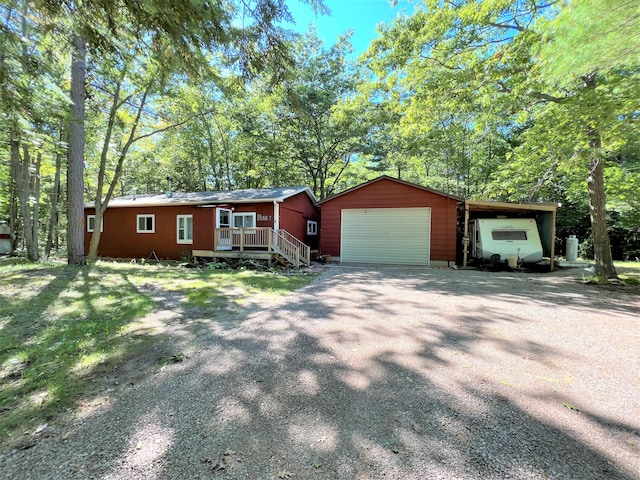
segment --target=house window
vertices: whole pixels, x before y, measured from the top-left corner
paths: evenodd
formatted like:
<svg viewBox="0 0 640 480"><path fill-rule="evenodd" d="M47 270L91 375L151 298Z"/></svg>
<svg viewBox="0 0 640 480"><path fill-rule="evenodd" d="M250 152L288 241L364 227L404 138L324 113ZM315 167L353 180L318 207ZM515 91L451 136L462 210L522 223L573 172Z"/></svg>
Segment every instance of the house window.
<svg viewBox="0 0 640 480"><path fill-rule="evenodd" d="M311 220L307 221L307 235L317 235L317 227L318 225L316 221L309 221Z"/></svg>
<svg viewBox="0 0 640 480"><path fill-rule="evenodd" d="M255 228L256 224L256 213L246 213L233 213L234 228Z"/></svg>
<svg viewBox="0 0 640 480"><path fill-rule="evenodd" d="M94 232L95 224L95 215L88 215L87 218L87 224L86 222L87 228L87 232ZM103 232L104 218L103 216L102 222L100 226L100 232Z"/></svg>
<svg viewBox="0 0 640 480"><path fill-rule="evenodd" d="M149 214L147 215L137 215L137 233L155 233L155 214Z"/></svg>
<svg viewBox="0 0 640 480"><path fill-rule="evenodd" d="M177 215L177 244L193 244L193 220L192 215Z"/></svg>

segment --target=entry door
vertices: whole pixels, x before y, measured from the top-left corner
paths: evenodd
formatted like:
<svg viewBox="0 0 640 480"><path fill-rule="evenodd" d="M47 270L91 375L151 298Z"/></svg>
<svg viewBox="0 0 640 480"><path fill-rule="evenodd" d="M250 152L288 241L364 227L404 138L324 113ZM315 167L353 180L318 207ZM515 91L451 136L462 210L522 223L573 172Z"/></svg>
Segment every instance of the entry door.
<svg viewBox="0 0 640 480"><path fill-rule="evenodd" d="M217 230L217 250L232 250L232 233L231 229L232 225L232 210L223 208L217 208L217 215L216 228L225 230Z"/></svg>

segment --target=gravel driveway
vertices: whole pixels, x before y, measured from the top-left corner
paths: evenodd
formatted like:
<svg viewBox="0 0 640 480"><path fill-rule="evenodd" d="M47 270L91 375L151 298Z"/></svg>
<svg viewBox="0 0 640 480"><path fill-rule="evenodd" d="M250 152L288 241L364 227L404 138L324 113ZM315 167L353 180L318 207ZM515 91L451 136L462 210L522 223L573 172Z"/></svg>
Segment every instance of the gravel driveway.
<svg viewBox="0 0 640 480"><path fill-rule="evenodd" d="M640 479L640 303L637 289L589 287L576 282L579 271L550 274L496 273L434 269L331 266L308 287L235 326L190 337L191 355L183 362L170 365L136 385L94 398L69 426L47 429L30 449L6 451L0 455L0 478L15 479L279 479Z"/></svg>

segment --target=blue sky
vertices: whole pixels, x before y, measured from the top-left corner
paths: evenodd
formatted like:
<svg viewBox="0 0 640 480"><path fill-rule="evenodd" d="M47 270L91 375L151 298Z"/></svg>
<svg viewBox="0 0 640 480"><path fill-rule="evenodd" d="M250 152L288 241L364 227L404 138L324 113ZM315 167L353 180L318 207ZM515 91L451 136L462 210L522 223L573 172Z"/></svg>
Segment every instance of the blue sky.
<svg viewBox="0 0 640 480"><path fill-rule="evenodd" d="M399 0L396 7L391 7L389 0L324 0L326 4L332 12L332 16L316 16L310 7L298 0L290 0L287 5L296 21L296 26L288 26L294 31L305 32L312 21L315 25L319 36L323 41L326 48L331 46L341 34L352 28L354 32L351 40L354 47L354 56L358 56L366 50L371 40L376 37L376 25L380 22L389 22L403 11L408 14L414 12L415 2L408 0Z"/></svg>

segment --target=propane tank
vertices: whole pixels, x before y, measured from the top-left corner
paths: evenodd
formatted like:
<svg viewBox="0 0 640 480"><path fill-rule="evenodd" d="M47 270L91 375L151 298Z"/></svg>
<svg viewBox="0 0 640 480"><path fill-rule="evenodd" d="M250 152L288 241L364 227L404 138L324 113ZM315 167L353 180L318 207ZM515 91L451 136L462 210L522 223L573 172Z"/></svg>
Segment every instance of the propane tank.
<svg viewBox="0 0 640 480"><path fill-rule="evenodd" d="M566 251L565 256L567 261L572 262L577 260L578 252L578 240L575 235L570 235L566 240Z"/></svg>

